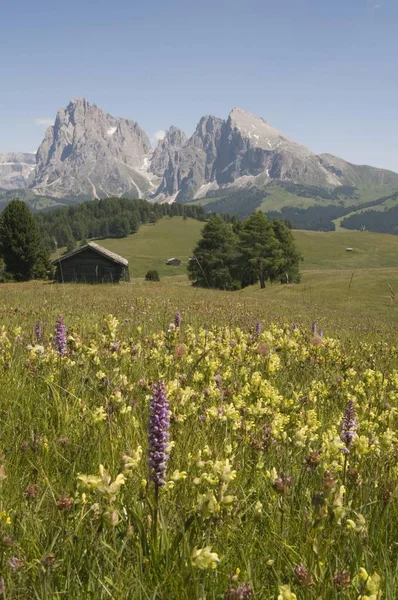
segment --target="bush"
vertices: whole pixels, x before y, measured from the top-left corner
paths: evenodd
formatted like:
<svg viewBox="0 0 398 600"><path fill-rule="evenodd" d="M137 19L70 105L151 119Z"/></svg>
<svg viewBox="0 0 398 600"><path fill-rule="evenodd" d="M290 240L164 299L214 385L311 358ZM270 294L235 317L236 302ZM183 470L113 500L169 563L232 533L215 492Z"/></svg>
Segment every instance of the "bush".
<svg viewBox="0 0 398 600"><path fill-rule="evenodd" d="M160 281L159 275L157 271L158 270L150 270L146 273L145 280L148 281Z"/></svg>

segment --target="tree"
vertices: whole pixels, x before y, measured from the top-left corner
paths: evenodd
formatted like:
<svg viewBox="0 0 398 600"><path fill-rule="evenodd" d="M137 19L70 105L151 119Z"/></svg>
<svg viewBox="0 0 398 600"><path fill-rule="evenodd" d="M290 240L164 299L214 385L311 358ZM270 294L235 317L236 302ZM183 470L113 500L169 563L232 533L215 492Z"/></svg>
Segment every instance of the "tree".
<svg viewBox="0 0 398 600"><path fill-rule="evenodd" d="M28 207L25 203L19 200L12 200L4 210L0 219L0 251L5 263L7 272L13 276L17 281L25 281L33 277L35 266L40 256L43 257L43 248L41 242L41 238L37 224Z"/></svg>
<svg viewBox="0 0 398 600"><path fill-rule="evenodd" d="M146 273L145 280L148 281L156 281L156 282L160 281L159 275L157 270L150 270Z"/></svg>
<svg viewBox="0 0 398 600"><path fill-rule="evenodd" d="M296 247L292 233L286 223L279 219L274 219L272 222L272 227L276 237L279 242L282 253L282 260L272 274L272 280L280 279L281 283L296 283L300 282L299 264L302 259L302 256Z"/></svg>
<svg viewBox="0 0 398 600"><path fill-rule="evenodd" d="M202 232L202 236L193 253L193 256L188 265L188 269L189 277L196 286L227 290L239 289L241 285L236 273L237 255L237 238L233 231L231 226L218 216L212 216L205 225Z"/></svg>
<svg viewBox="0 0 398 600"><path fill-rule="evenodd" d="M257 211L244 221L243 225L239 229L239 246L240 256L239 261L242 286L253 284L260 280L260 288L265 288L266 281L274 278L274 274L280 270L282 264L283 256L279 242L275 234L271 223L265 215L261 212Z"/></svg>

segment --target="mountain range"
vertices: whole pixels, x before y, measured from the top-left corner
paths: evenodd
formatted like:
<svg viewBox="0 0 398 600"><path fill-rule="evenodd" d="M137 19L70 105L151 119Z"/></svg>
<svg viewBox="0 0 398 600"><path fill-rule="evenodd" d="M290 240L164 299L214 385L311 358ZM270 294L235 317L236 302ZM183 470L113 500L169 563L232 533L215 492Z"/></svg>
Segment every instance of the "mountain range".
<svg viewBox="0 0 398 600"><path fill-rule="evenodd" d="M111 116L83 98L77 98L58 111L54 124L48 128L36 155L23 153L0 154L0 200L6 201L15 196L24 197L35 209L104 197L146 198L155 202L198 202L212 209L243 213L255 205L265 210L279 208L286 205L306 206L327 201L359 205L398 190L398 173L368 166L358 166L329 154L317 154L286 136L264 120L237 107L224 119L213 116L202 116L191 138L175 126L170 127L154 150L145 131L134 121Z"/></svg>

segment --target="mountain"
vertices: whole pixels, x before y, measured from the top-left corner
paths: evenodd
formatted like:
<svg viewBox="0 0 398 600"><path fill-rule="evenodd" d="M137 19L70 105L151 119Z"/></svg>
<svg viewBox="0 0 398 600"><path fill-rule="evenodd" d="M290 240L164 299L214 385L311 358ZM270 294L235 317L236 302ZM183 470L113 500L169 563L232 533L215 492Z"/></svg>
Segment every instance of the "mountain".
<svg viewBox="0 0 398 600"><path fill-rule="evenodd" d="M147 195L152 188L156 188L147 172L151 153L151 145L145 132L133 121L111 116L83 98L79 98L71 101L67 107L58 111L54 125L48 128L37 154L37 165L32 187L35 193L61 198L91 199L97 197L122 196L140 198Z"/></svg>
<svg viewBox="0 0 398 600"><path fill-rule="evenodd" d="M184 132L172 125L166 132L164 138L159 141L157 146L155 149L151 158L149 171L153 173L159 177L163 177L165 171L168 167L169 161L173 160L174 154L183 148L188 140Z"/></svg>
<svg viewBox="0 0 398 600"><path fill-rule="evenodd" d="M178 202L188 202L209 197L222 197L253 186L267 192L271 186L279 186L284 182L325 189L331 189L343 186L358 186L385 185L398 187L398 175L389 171L366 166L356 166L336 157L327 154L317 155L307 148L290 139L264 120L239 108L234 108L225 121L210 116L202 118L193 135L169 163L157 193L163 199L171 197Z"/></svg>
<svg viewBox="0 0 398 600"><path fill-rule="evenodd" d="M25 189L30 183L35 169L36 161L35 155L31 153L8 153L4 154L0 154L0 188L6 190Z"/></svg>
<svg viewBox="0 0 398 600"><path fill-rule="evenodd" d="M382 169L355 165L329 154L318 155L285 135L263 119L236 107L223 119L210 115L201 118L192 136L188 139L184 132L174 126L170 127L153 150L145 132L136 122L109 115L83 98L77 98L58 111L54 125L49 127L35 157L28 154L0 155L0 202L7 202L12 194L24 197L34 210L96 198L115 196L131 198L147 198L154 202L198 202L210 211L230 212L244 216L258 207L267 212L291 206L303 209L316 205L333 205L358 207L365 203L374 205L398 191L398 174ZM327 209L327 215L337 212Z"/></svg>

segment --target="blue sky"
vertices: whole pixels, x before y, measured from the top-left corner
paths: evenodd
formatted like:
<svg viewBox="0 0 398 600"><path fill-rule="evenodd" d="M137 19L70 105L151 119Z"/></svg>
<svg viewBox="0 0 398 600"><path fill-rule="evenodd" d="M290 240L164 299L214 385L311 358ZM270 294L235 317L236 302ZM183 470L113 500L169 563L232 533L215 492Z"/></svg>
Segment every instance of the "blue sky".
<svg viewBox="0 0 398 600"><path fill-rule="evenodd" d="M21 0L16 3L9 1L2 3L0 19L0 151L31 151L37 148L45 132L45 125L37 120L53 119L57 110L75 96L83 96L114 115L136 120L151 137L173 123L191 135L201 115L210 114L225 117L233 106L240 106L263 117L286 134L317 152L329 152L352 161L398 170L398 0L178 0L98 0L94 1Z"/></svg>

